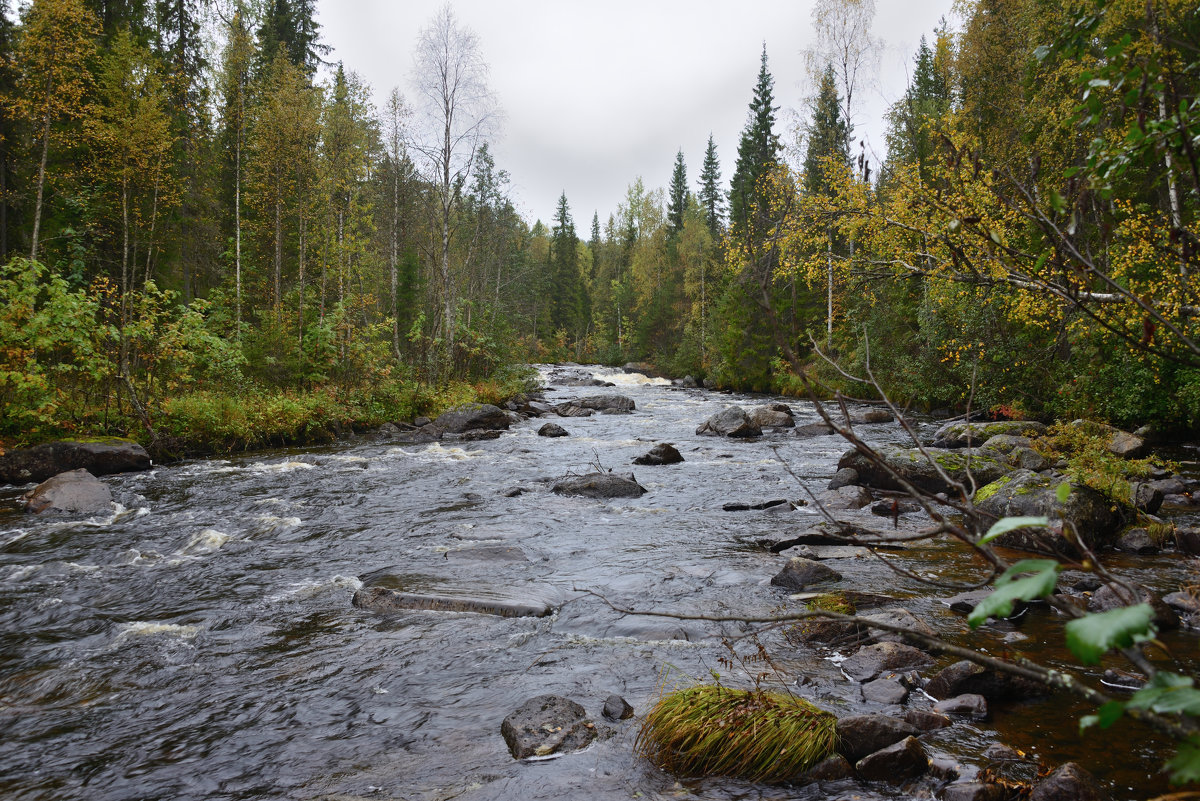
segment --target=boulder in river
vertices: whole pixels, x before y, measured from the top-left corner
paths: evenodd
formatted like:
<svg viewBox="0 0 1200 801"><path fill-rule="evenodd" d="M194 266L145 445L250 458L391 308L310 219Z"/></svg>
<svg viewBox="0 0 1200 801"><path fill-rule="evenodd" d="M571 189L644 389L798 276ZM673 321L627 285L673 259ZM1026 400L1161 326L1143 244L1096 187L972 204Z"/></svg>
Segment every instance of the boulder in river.
<svg viewBox="0 0 1200 801"><path fill-rule="evenodd" d="M988 705L987 700L984 696L973 693L968 693L938 701L933 708L934 712L950 716L969 718L976 721L985 721L988 716Z"/></svg>
<svg viewBox="0 0 1200 801"><path fill-rule="evenodd" d="M1028 801L1109 801L1110 797L1090 773L1075 763L1067 762L1041 781L1033 788Z"/></svg>
<svg viewBox="0 0 1200 801"><path fill-rule="evenodd" d="M596 736L595 725L587 719L585 710L580 704L557 695L541 695L528 700L503 720L501 732L512 756L516 759L577 751L587 746Z"/></svg>
<svg viewBox="0 0 1200 801"><path fill-rule="evenodd" d="M838 752L852 763L857 763L860 759L912 736L916 736L921 733L908 722L890 716L875 714L843 717L837 721Z"/></svg>
<svg viewBox="0 0 1200 801"><path fill-rule="evenodd" d="M1161 630L1172 630L1180 627L1180 619L1172 607L1166 604L1159 596L1142 586L1129 581L1121 584L1113 583L1104 584L1094 592L1089 600L1088 607L1089 612L1104 612L1141 603L1149 603L1154 611L1154 624Z"/></svg>
<svg viewBox="0 0 1200 801"><path fill-rule="evenodd" d="M620 498L635 498L645 494L647 490L638 483L632 474L622 475L606 472L598 472L579 476L571 476L561 479L553 485L552 490L556 494L581 496L601 499Z"/></svg>
<svg viewBox="0 0 1200 801"><path fill-rule="evenodd" d="M909 690L898 681L890 678L878 678L864 683L861 688L864 700L884 705L892 705L901 704L909 697Z"/></svg>
<svg viewBox="0 0 1200 801"><path fill-rule="evenodd" d="M834 475L827 486L827 490L833 491L848 486L857 485L859 478L857 471L852 468L840 468Z"/></svg>
<svg viewBox="0 0 1200 801"><path fill-rule="evenodd" d="M998 421L994 422L956 422L945 425L933 435L931 447L942 449L957 449L971 446L978 447L997 435L1007 435L1027 437L1039 436L1045 433L1046 425L1035 421Z"/></svg>
<svg viewBox="0 0 1200 801"><path fill-rule="evenodd" d="M884 781L894 784L898 784L922 774L929 768L929 760L923 746L915 736L909 736L904 739L869 755L858 761L855 766L856 774L862 779L869 781Z"/></svg>
<svg viewBox="0 0 1200 801"><path fill-rule="evenodd" d="M564 437L570 436L568 432L556 423L548 422L543 425L537 432L537 436L553 438Z"/></svg>
<svg viewBox="0 0 1200 801"><path fill-rule="evenodd" d="M889 671L923 667L932 664L932 659L925 653L909 645L888 642L865 646L841 663L841 669L854 681L863 682L870 681Z"/></svg>
<svg viewBox="0 0 1200 801"><path fill-rule="evenodd" d="M843 511L860 509L872 503L874 499L870 491L863 487L852 485L847 485L834 490L824 492L816 498L818 503L827 510L834 511Z"/></svg>
<svg viewBox="0 0 1200 801"><path fill-rule="evenodd" d="M39 514L45 512L90 515L104 514L112 511L112 497L109 487L86 470L81 468L58 474L44 481L23 496L27 511Z"/></svg>
<svg viewBox="0 0 1200 801"><path fill-rule="evenodd" d="M46 443L29 448L13 450L0 454L0 484L20 485L35 482L42 482L56 475L78 469L85 469L94 476L148 470L151 466L150 457L144 448L132 440L117 438L101 438L84 441L65 441Z"/></svg>
<svg viewBox="0 0 1200 801"><path fill-rule="evenodd" d="M851 468L858 472L861 484L877 489L903 491L904 487L892 472L915 487L934 494L953 491L952 485L942 478L939 468L953 480L959 481L969 488L971 475L979 487L994 481L1009 472L1010 468L988 455L973 451L968 452L931 448L926 448L929 460L920 449L910 448L881 447L876 451L881 464L854 449L846 451L838 462L838 469Z"/></svg>
<svg viewBox="0 0 1200 801"><path fill-rule="evenodd" d="M793 557L778 574L771 579L771 584L799 591L809 586L823 582L836 581L842 578L841 574L820 562L799 557Z"/></svg>
<svg viewBox="0 0 1200 801"><path fill-rule="evenodd" d="M965 694L978 694L989 700L1023 700L1047 694L1048 690L1044 685L1025 678L984 667L966 660L962 660L947 667L934 676L924 688L925 692L934 698L942 700Z"/></svg>
<svg viewBox="0 0 1200 801"><path fill-rule="evenodd" d="M937 631L924 621L905 608L895 608L880 611L869 615L859 615L860 619L868 622L873 621L890 624L927 637L937 637ZM868 627L871 639L878 643L888 642L893 643L911 643L903 634Z"/></svg>
<svg viewBox="0 0 1200 801"><path fill-rule="evenodd" d="M719 436L733 438L748 438L761 436L762 432L760 427L754 424L747 412L739 406L734 405L726 408L720 412L712 416L697 428L695 434L700 435Z"/></svg>
<svg viewBox="0 0 1200 801"><path fill-rule="evenodd" d="M603 707L602 714L607 718L611 720L623 720L632 717L634 713L633 707L621 696L614 694L607 698Z"/></svg>
<svg viewBox="0 0 1200 801"><path fill-rule="evenodd" d="M768 406L754 408L749 414L751 422L761 428L791 428L795 426L795 421L790 411L784 411Z"/></svg>
<svg viewBox="0 0 1200 801"><path fill-rule="evenodd" d="M632 399L625 396L613 394L589 396L568 401L556 407L558 414L565 417L588 416L592 413L611 414L622 414L629 413L636 409L636 404Z"/></svg>
<svg viewBox="0 0 1200 801"><path fill-rule="evenodd" d="M996 519L1008 516L1047 516L1053 521L1065 521L1075 529L1091 549L1109 545L1122 522L1122 516L1112 502L1090 487L1072 482L1070 492L1065 502L1058 500L1058 487L1069 479L1025 470L1019 470L1009 475L998 478L977 490L974 501L979 511ZM1062 535L1043 528L1014 530L1003 535L995 542L1005 547L1043 553L1074 553L1074 547Z"/></svg>
<svg viewBox="0 0 1200 801"><path fill-rule="evenodd" d="M633 464L656 466L676 464L684 461L683 457L671 443L661 443L656 445L647 453L633 460Z"/></svg>
<svg viewBox="0 0 1200 801"><path fill-rule="evenodd" d="M467 431L482 429L486 430L509 429L510 419L506 411L490 404L469 404L446 411L434 421L434 425L442 432L460 434Z"/></svg>

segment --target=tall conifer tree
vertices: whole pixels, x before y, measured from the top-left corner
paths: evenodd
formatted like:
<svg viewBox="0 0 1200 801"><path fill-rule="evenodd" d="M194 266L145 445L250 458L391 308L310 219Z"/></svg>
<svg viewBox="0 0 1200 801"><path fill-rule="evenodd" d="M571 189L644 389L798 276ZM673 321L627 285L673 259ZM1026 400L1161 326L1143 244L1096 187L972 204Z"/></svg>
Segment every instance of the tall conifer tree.
<svg viewBox="0 0 1200 801"><path fill-rule="evenodd" d="M679 149L675 160L669 189L667 214L672 236L678 235L682 231L688 192L687 186L686 167L683 152Z"/></svg>
<svg viewBox="0 0 1200 801"><path fill-rule="evenodd" d="M751 217L765 210L757 185L759 179L778 163L778 155L781 149L778 137L774 132L775 115L778 109L773 103L773 78L768 69L767 53L764 43L760 69L749 111L749 117L739 143L737 163L731 182L730 203L730 225L745 225Z"/></svg>
<svg viewBox="0 0 1200 801"><path fill-rule="evenodd" d="M804 189L810 194L831 194L831 161L839 165L848 163L848 151L849 128L841 112L835 81L834 71L830 65L823 73L812 109L813 116L807 128L807 147L804 162Z"/></svg>
<svg viewBox="0 0 1200 801"><path fill-rule="evenodd" d="M719 239L724 222L724 194L720 187L721 172L713 137L710 133L701 172L698 197L711 235Z"/></svg>

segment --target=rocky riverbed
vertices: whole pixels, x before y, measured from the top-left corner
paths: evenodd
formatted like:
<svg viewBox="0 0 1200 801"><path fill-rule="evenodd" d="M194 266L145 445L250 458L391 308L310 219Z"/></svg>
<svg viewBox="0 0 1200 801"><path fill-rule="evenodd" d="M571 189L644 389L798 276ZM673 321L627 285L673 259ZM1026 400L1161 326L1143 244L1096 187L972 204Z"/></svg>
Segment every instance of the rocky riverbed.
<svg viewBox="0 0 1200 801"><path fill-rule="evenodd" d="M693 791L707 798L910 797L989 798L991 778L1033 779L1039 767L1078 762L1116 797L1148 797L1166 785L1157 775L1166 744L1138 728L1125 729L1122 759L1113 760L1105 735L1078 736L1079 707L855 625L761 628L735 622L645 616L617 610L668 611L696 618L763 616L801 608L813 594L841 591L866 615L999 652L1020 651L1052 665L1065 664L1060 621L1039 607L968 635L964 614L973 599L925 580L967 585L983 575L962 546L944 539L911 539L929 520L902 499L838 470L847 448L808 404L772 398L721 395L607 368L543 368L546 392L497 410L430 421L405 421L338 447L188 463L101 478L113 499L101 510L30 515L18 509L24 486L0 491L0 761L0 791L20 798L563 798L676 797ZM633 751L639 720L667 688L710 679L715 671L729 687L764 682L809 700L843 720L843 762L783 786L722 779L679 780L646 764ZM1152 553L1107 553L1112 567L1166 598L1194 579L1190 557L1171 547ZM877 552L830 540L817 505L860 528L892 533L895 542ZM899 449L912 444L889 414L855 408L855 432L875 445ZM1173 455L1186 463L1170 513L1185 529L1200 518L1188 505L1197 454L1186 448ZM1195 649L1184 596L1164 606L1185 623L1162 636L1178 654ZM1059 586L1085 604L1102 593L1088 574L1067 574ZM1008 453L984 457L1006 462L1004 472L1038 467ZM915 420L918 431L931 442L939 425ZM572 718L529 723L547 708ZM519 734L539 730L546 736L530 745ZM1079 776L1069 767L1055 781Z"/></svg>

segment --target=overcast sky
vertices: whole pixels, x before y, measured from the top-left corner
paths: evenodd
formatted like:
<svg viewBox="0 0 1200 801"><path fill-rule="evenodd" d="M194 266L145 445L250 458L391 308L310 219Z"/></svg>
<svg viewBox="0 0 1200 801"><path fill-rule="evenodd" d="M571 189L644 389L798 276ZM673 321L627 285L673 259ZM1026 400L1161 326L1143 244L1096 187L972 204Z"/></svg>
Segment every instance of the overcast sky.
<svg viewBox="0 0 1200 801"><path fill-rule="evenodd" d="M599 212L602 225L624 197L627 187L640 175L648 188L667 187L676 152L682 147L693 192L710 132L714 135L726 190L736 161L737 141L746 122L764 40L780 112L779 132L787 142L797 113L807 117L805 98L812 94L802 52L813 45L810 0L755 0L743 3L660 0L581 2L566 0L459 0L451 4L460 23L477 33L506 120L493 148L497 166L510 172L513 201L530 222L538 218L549 224L558 197L565 190L579 235L587 238L593 211ZM335 49L332 55L372 84L379 109L393 85L412 98L412 50L419 33L442 4L442 0L320 0L318 7L324 42ZM920 35L930 35L942 16L949 17L953 0L879 0L874 32L885 44L877 85L864 91L855 130L881 158L884 153L882 114L903 92Z"/></svg>

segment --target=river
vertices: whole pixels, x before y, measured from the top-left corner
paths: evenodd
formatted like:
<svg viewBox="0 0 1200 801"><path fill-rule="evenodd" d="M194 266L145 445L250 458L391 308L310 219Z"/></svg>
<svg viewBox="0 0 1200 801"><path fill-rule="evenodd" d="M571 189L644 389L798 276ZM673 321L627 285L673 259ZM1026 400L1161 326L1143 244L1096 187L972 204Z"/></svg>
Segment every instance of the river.
<svg viewBox="0 0 1200 801"><path fill-rule="evenodd" d="M909 797L907 792L853 783L790 788L719 779L678 782L633 755L637 721L602 720L600 706L615 692L644 714L664 687L717 673L734 686L762 666L726 665L724 639L749 652L748 625L620 615L584 589L628 607L714 615L760 615L799 605L769 581L785 559L751 544L759 534L816 522L812 509L724 512L722 504L807 496L779 459L815 491L823 490L846 446L834 435L803 439L785 431L747 442L695 436L695 426L731 402L753 407L769 400L670 387L663 381L595 367L615 388L549 387L548 400L617 392L635 400L635 413L557 420L572 436L549 440L535 435L543 421L529 419L492 441L397 446L366 443L190 462L106 478L119 504L113 516L83 521L32 518L16 511L16 489L0 491L0 792L5 799L410 799L713 798ZM1140 731L1125 729L1127 758L1114 765L1105 742L1077 736L1077 709L1065 701L998 710L992 723L958 725L926 737L930 752L971 774L985 745L999 738L1052 762L1079 758L1121 797L1144 797L1159 786L1160 745ZM606 735L583 752L543 761L513 761L499 732L502 719L530 696L557 693L582 703ZM350 606L363 580L420 592L551 601L559 610L547 618L506 618L482 614L416 611L385 617ZM777 631L760 636L793 691L840 715L877 710L849 685L829 653L790 646ZM965 623L928 588L866 559L841 559L842 586L888 594L953 638L965 637ZM597 467L633 473L649 491L639 499L603 501L551 494L551 480ZM1052 624L1032 622L1019 631L996 628L975 636L987 648L1020 647L1051 661L1061 657ZM937 541L902 553L897 563L921 575L971 576L961 548ZM1171 591L1190 575L1187 561L1168 555L1126 561L1132 576ZM633 467L630 462L658 442L674 442L686 462L666 467ZM903 441L895 424L863 428L875 443ZM818 419L810 405L791 400L799 425Z"/></svg>

